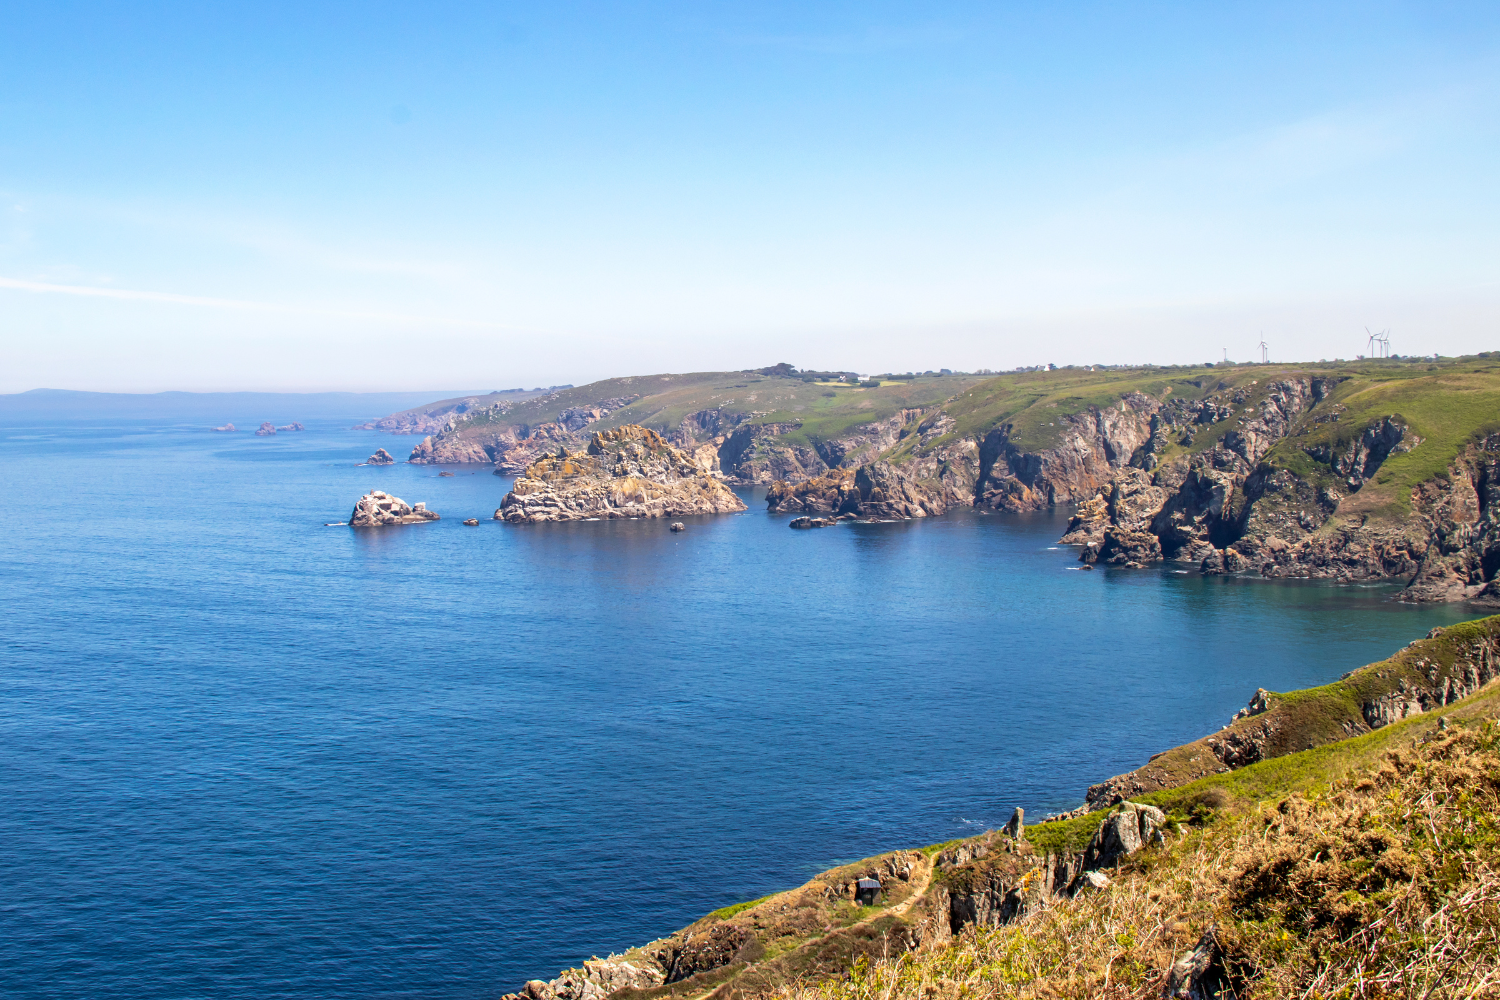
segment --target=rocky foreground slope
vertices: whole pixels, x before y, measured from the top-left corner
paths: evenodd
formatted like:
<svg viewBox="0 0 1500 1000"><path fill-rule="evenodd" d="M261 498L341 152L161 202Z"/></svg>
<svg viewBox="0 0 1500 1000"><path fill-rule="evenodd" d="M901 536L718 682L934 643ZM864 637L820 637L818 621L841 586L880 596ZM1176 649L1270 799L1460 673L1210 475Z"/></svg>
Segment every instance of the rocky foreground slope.
<svg viewBox="0 0 1500 1000"><path fill-rule="evenodd" d="M505 497L493 517L512 523L625 518L648 518L745 511L746 505L714 474L711 455L700 460L672 446L653 430L633 424L594 434L586 449L569 454L563 450L530 464Z"/></svg>
<svg viewBox="0 0 1500 1000"><path fill-rule="evenodd" d="M1172 767L1177 784L1091 797L1092 810L1026 828L1019 812L1005 830L918 850L901 850L830 870L796 889L717 911L665 938L525 986L512 1000L577 1000L777 996L824 1000L1026 995L1139 997L1296 995L1364 954L1360 975L1397 977L1375 993L1322 991L1321 996L1488 996L1468 974L1500 962L1500 781L1500 728L1488 722L1500 707L1500 685L1489 684L1500 643L1500 617L1443 630L1345 678L1346 688L1276 695L1261 691L1249 711L1274 725L1255 755L1217 759L1194 781L1191 766ZM1433 958L1419 970L1430 993L1403 991L1399 977L1417 955ZM1201 742L1178 750L1185 766L1214 756ZM1338 740L1350 718L1344 702L1354 703L1364 734ZM1208 738L1243 743L1244 730ZM1450 916L1466 908L1466 930Z"/></svg>

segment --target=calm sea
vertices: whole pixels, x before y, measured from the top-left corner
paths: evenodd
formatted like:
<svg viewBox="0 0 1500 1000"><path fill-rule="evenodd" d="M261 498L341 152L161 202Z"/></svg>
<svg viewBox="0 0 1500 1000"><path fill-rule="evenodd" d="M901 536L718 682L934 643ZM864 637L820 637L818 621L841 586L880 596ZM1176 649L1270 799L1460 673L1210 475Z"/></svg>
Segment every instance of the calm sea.
<svg viewBox="0 0 1500 1000"><path fill-rule="evenodd" d="M682 535L649 520L513 527L487 520L509 485L486 470L355 466L380 444L403 456L412 440L342 429L365 412L269 439L146 423L0 429L9 524L0 556L0 994L9 997L491 997L588 957L655 938L723 905L795 885L836 862L999 826L1017 804L1034 814L1078 804L1087 785L1222 725L1258 686L1284 690L1325 682L1471 610L1398 606L1389 590L1206 579L1172 570L1079 572L1073 551L1054 547L1065 518L956 514L930 520L792 532L748 490L749 514L691 519ZM441 522L373 531L335 527L363 491L377 487L439 510Z"/></svg>

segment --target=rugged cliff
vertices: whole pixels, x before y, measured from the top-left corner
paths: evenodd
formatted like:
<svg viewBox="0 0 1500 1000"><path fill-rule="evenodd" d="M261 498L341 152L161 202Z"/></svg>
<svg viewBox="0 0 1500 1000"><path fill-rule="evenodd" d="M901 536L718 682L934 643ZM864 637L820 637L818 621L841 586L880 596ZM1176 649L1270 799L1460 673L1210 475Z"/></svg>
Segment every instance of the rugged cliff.
<svg viewBox="0 0 1500 1000"><path fill-rule="evenodd" d="M1138 567L1163 559L1190 562L1206 573L1248 573L1272 578L1397 579L1407 583L1404 600L1469 600L1500 604L1494 581L1500 558L1496 500L1500 498L1500 436L1489 430L1500 396L1486 372L1447 372L1398 382L1355 375L1290 377L1225 386L1187 405L1176 399L1153 414L1153 443L1138 453L1078 509L1063 541L1083 546L1082 560Z"/></svg>
<svg viewBox="0 0 1500 1000"><path fill-rule="evenodd" d="M798 374L785 364L757 372L715 372L626 377L552 392L527 400L474 405L472 399L432 411L444 421L412 450L410 461L420 463L487 463L503 474L517 473L543 455L583 449L591 432L635 423L652 428L677 447L693 453L711 451L727 479L744 483L769 483L776 480L800 481L837 468L853 468L872 460L896 443L907 425L955 393L984 380L977 376L925 376L885 382L873 389L870 383L831 382ZM408 426L399 414L386 419L392 425Z"/></svg>
<svg viewBox="0 0 1500 1000"><path fill-rule="evenodd" d="M409 462L490 464L502 475L518 474L544 457L584 450L592 432L633 424L648 427L729 482L769 484L772 510L790 513L849 513L878 518L929 516L964 505L1018 513L1066 504L1077 508L1064 540L1080 546L1083 562L1132 567L1177 560L1211 574L1402 581L1409 600L1468 600L1500 605L1500 514L1500 357L1482 356L1417 364L1409 359L1311 364L1068 369L1010 373L996 377L927 375L852 384L780 365L758 371L675 374L614 379L519 400L450 408L444 426L413 448Z"/></svg>
<svg viewBox="0 0 1500 1000"><path fill-rule="evenodd" d="M630 425L594 434L586 449L569 454L562 451L531 464L506 495L493 517L514 523L611 518L648 518L743 511L746 505L707 468L648 428Z"/></svg>

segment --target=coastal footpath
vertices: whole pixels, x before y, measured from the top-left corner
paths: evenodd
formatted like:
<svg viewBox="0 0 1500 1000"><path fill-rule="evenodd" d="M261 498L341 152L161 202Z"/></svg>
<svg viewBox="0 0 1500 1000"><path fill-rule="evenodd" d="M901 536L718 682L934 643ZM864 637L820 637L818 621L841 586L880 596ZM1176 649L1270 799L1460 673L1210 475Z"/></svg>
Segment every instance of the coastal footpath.
<svg viewBox="0 0 1500 1000"><path fill-rule="evenodd" d="M849 513L878 518L935 516L958 507L1018 513L1065 506L1077 514L1064 536L1086 564L1138 568L1171 561L1211 574L1401 582L1405 601L1469 601L1500 608L1500 353L1455 359L1387 359L1324 363L1061 369L1000 374L921 373L852 381L781 365L753 371L636 376L454 410L408 456L414 463L485 463L502 475L520 474L543 458L586 450L592 434L633 424L647 428L732 484L765 484L772 511L806 515Z"/></svg>
<svg viewBox="0 0 1500 1000"><path fill-rule="evenodd" d="M1500 653L1500 616L1444 628L1323 688L1280 694L1263 691L1212 741L1257 749L1243 758L1216 756L1203 740L1171 752L1154 791L1117 784L1074 813L1028 827L1019 809L1004 830L915 850L900 850L829 870L799 888L717 910L666 938L530 983L507 1000L631 1000L780 997L802 1000L926 1000L981 996L1068 997L1496 996L1500 989L1500 745L1500 685L1492 683Z"/></svg>

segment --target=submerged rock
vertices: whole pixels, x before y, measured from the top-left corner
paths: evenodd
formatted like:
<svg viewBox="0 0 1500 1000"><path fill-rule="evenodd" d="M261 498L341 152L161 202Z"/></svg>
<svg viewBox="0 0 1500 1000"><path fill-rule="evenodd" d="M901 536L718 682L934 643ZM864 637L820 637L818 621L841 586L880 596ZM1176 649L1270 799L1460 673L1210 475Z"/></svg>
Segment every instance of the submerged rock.
<svg viewBox="0 0 1500 1000"><path fill-rule="evenodd" d="M685 524L682 522L674 522L669 526L669 530L673 532L681 532L685 531Z"/></svg>
<svg viewBox="0 0 1500 1000"><path fill-rule="evenodd" d="M694 458L671 445L653 430L637 425L629 425L594 434L586 450L570 454L564 449L529 466L493 516L513 524L603 518L645 518L744 511L747 507L722 481L703 469Z"/></svg>
<svg viewBox="0 0 1500 1000"><path fill-rule="evenodd" d="M419 523L440 519L437 513L426 509L425 503L421 502L411 505L399 498L377 490L365 495L357 502L348 520L351 527L364 527Z"/></svg>
<svg viewBox="0 0 1500 1000"><path fill-rule="evenodd" d="M462 523L467 526L477 526L479 522L477 518L468 518L470 519L465 519Z"/></svg>
<svg viewBox="0 0 1500 1000"><path fill-rule="evenodd" d="M394 457L383 448L380 448L367 459L367 464L374 465L390 465L395 463Z"/></svg>

